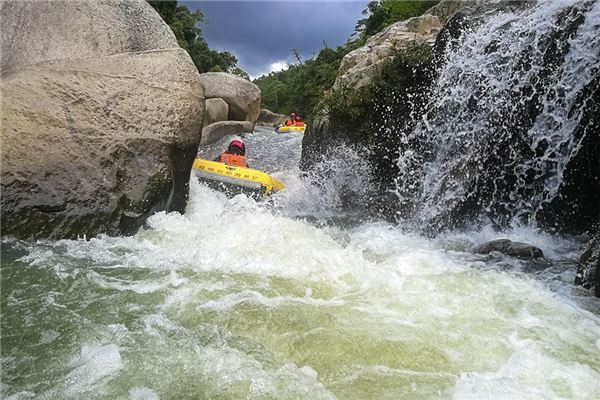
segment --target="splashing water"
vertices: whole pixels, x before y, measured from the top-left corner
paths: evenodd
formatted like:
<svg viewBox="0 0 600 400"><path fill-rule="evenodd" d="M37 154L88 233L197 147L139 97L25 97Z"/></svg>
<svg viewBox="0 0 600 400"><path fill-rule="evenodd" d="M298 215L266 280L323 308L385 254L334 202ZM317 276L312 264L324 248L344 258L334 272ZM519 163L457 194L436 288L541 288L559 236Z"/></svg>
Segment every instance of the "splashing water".
<svg viewBox="0 0 600 400"><path fill-rule="evenodd" d="M432 91L433 99L423 119L407 137L406 143L418 143L418 148L405 149L397 164L401 171L397 181L401 201L413 201L418 198L418 221L424 223L484 215L501 225L535 225L539 212L555 199L563 182L565 169L578 153L585 136L576 132L583 114L582 98L586 89L600 74L600 2L584 0L547 0L525 10L499 12L463 35L460 47L449 56Z"/></svg>
<svg viewBox="0 0 600 400"><path fill-rule="evenodd" d="M24 242L4 239L2 258L2 399L178 399L183 398L248 399L386 399L488 399L551 398L596 399L600 394L600 318L582 307L598 313L599 301L570 293L574 270L560 266L580 250L579 242L524 229L507 233L511 238L529 241L543 248L555 269L538 276L535 266L505 258L467 254L469 246L499 234L489 228L476 232L448 234L433 241L407 232L397 225L374 221L343 225L315 223L306 217L315 210L317 220L336 211L335 189L311 185L286 158L268 158L276 146L290 158L299 157L301 137L279 136L264 130L245 137L251 165L265 167L290 187L263 203L240 195L230 199L192 180L189 204L185 215L158 213L149 219L146 227L132 237L100 237L89 240ZM331 172L330 184L345 182L342 170ZM322 168L336 168L334 159L327 159Z"/></svg>

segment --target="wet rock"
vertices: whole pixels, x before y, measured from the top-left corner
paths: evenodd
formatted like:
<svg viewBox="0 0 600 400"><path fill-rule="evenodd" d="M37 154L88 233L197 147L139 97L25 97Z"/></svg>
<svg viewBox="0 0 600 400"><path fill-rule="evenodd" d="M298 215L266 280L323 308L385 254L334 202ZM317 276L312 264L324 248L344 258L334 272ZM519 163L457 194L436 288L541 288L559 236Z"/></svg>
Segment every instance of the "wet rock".
<svg viewBox="0 0 600 400"><path fill-rule="evenodd" d="M254 124L256 121L260 112L261 91L255 84L247 80L232 74L221 72L208 72L200 75L203 84L205 89L205 96L207 99L212 98L221 98L228 104L229 108L228 120L243 121L249 121Z"/></svg>
<svg viewBox="0 0 600 400"><path fill-rule="evenodd" d="M587 232L600 221L600 172L596 161L600 152L600 136L596 134L600 126L600 78L597 73L583 74L579 71L589 71L586 58L572 59L569 54L594 54L594 51L570 48L588 40L573 39L589 29L592 36L596 32L584 23L592 18L588 9L593 3L584 2L572 7L567 7L552 17L556 22L552 29L530 32L540 36L536 41L537 60L531 57L533 47L527 45L507 58L505 50L507 43L488 41L482 49L494 71L501 65L515 70L510 76L514 83L506 86L481 84L458 86L468 96L460 113L447 103L434 104L427 114L431 132L430 145L424 143L409 149L415 153L422 149L429 151L441 140L450 138L445 147L429 158L452 167L428 179L438 183L430 187L426 197L434 200L423 208L440 207L434 218L427 216L434 229L451 229L466 221L473 221L484 215L499 226L505 226L518 219L522 223L537 222L538 226L561 232L578 233ZM460 45L460 33L475 28L489 16L508 11L515 12L515 18L536 2L485 2L478 7L462 10L451 19L439 35L434 51L438 61L444 61L440 54L451 52ZM523 28L523 24L508 19L496 29L507 37ZM466 126L474 133L471 139L455 140L445 132L464 131ZM493 76L492 69L482 68L476 71L481 76ZM451 109L467 118L449 118ZM471 125L473 114L486 123ZM499 107L498 98L514 99ZM408 168L415 175L422 163ZM457 153L443 152L453 147L460 149ZM575 95L563 91L565 86L574 90Z"/></svg>
<svg viewBox="0 0 600 400"><path fill-rule="evenodd" d="M556 195L551 202L543 207L538 214L538 221L544 225L560 231L574 232L587 231L593 231L594 227L600 225L600 164L600 73L581 92L572 111L581 110L581 117L573 136L578 140L578 150L576 155L570 159L565 169L562 182Z"/></svg>
<svg viewBox="0 0 600 400"><path fill-rule="evenodd" d="M0 2L2 60L1 81L2 197L1 212L2 234L25 238L74 238L85 235L89 237L102 233L127 234L135 232L151 213L161 210L184 210L187 199L189 175L200 138L204 108L203 90L198 72L187 53L179 47L173 34L157 13L144 0L104 2Z"/></svg>
<svg viewBox="0 0 600 400"><path fill-rule="evenodd" d="M591 240L586 251L581 256L579 260L579 265L574 283L574 285L579 286L592 291L596 297L600 297L600 234Z"/></svg>
<svg viewBox="0 0 600 400"><path fill-rule="evenodd" d="M261 109L260 113L256 122L257 125L271 127L278 124L283 122L287 117L286 115L280 114L275 113L267 109Z"/></svg>
<svg viewBox="0 0 600 400"><path fill-rule="evenodd" d="M242 133L248 133L253 131L253 124L248 121L219 121L204 127L202 131L202 136L201 145L205 145L213 143L225 136L230 135L236 135Z"/></svg>
<svg viewBox="0 0 600 400"><path fill-rule="evenodd" d="M471 249L471 252L481 254L488 254L494 251L510 256L516 257L522 259L527 259L544 258L543 251L537 247L524 243L516 242L506 239L499 239L497 240L493 240L477 246Z"/></svg>
<svg viewBox="0 0 600 400"><path fill-rule="evenodd" d="M204 126L207 126L215 122L224 121L228 119L229 107L227 103L223 99L217 98L211 98L206 100L205 112L204 121Z"/></svg>

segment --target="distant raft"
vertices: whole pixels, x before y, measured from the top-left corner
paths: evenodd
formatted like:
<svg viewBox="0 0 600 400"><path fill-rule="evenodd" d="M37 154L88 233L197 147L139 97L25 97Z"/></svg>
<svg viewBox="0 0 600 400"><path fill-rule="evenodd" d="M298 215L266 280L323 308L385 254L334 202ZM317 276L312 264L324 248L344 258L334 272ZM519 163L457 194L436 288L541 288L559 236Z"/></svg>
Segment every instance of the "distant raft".
<svg viewBox="0 0 600 400"><path fill-rule="evenodd" d="M290 126L283 125L279 125L274 128L274 129L276 133L293 133L291 132L298 133L304 133L306 128L306 125L297 126L295 125L288 125Z"/></svg>
<svg viewBox="0 0 600 400"><path fill-rule="evenodd" d="M192 167L196 172L198 178L212 188L231 194L236 193L242 193L264 195L270 195L283 189L284 185L264 172L254 169L227 165L219 162L212 161L201 159L196 159Z"/></svg>

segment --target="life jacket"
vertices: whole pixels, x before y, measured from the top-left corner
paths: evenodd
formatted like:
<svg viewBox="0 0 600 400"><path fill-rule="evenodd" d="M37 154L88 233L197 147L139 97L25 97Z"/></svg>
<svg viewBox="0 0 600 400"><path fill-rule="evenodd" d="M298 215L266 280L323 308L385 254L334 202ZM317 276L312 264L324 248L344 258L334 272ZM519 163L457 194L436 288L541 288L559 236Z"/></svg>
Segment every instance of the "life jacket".
<svg viewBox="0 0 600 400"><path fill-rule="evenodd" d="M300 121L296 121L295 124L295 126L299 126L301 127L305 126L304 122Z"/></svg>
<svg viewBox="0 0 600 400"><path fill-rule="evenodd" d="M294 125L295 122L291 120L286 120L285 122L285 126L290 126Z"/></svg>
<svg viewBox="0 0 600 400"><path fill-rule="evenodd" d="M219 162L224 163L228 165L242 167L247 168L248 166L247 160L245 156L232 154L225 152L224 152L220 155Z"/></svg>

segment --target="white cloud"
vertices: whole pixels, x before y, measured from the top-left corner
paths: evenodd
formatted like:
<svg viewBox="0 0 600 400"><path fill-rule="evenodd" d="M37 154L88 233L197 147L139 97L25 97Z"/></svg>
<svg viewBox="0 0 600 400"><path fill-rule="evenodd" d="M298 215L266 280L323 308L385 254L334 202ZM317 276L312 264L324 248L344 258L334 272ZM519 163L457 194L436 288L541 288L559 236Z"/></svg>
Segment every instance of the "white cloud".
<svg viewBox="0 0 600 400"><path fill-rule="evenodd" d="M250 80L252 81L260 77L268 74L272 72L277 72L281 71L286 70L289 68L289 63L285 61L277 61L279 62L272 63L268 71L264 71L259 73L255 75L250 74Z"/></svg>
<svg viewBox="0 0 600 400"><path fill-rule="evenodd" d="M283 61L279 61L279 62L272 63L270 67L270 72L278 72L283 70L287 70L289 68L289 64L288 63Z"/></svg>

